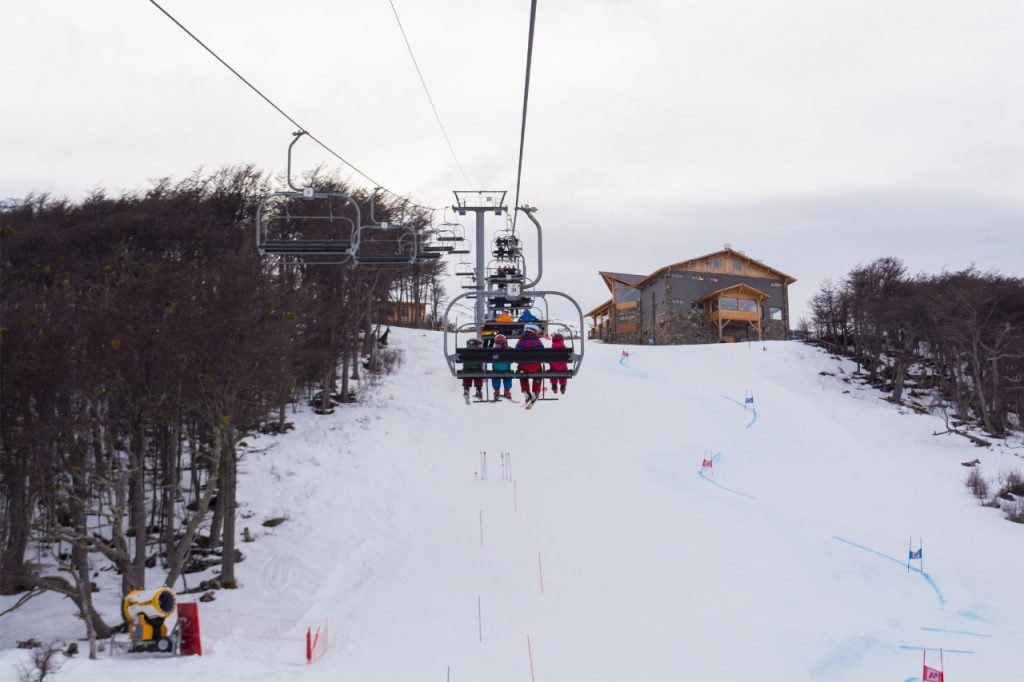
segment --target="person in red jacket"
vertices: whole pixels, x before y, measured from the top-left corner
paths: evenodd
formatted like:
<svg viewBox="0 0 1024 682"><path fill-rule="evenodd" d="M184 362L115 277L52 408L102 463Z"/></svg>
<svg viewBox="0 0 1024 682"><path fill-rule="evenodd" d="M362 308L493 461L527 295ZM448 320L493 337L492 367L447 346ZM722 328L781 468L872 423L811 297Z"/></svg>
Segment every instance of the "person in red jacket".
<svg viewBox="0 0 1024 682"><path fill-rule="evenodd" d="M551 378L552 389L557 395L559 388L564 396L567 381L567 377ZM564 337L561 333L557 332L551 336L551 348L556 349L566 349ZM549 366L550 371L568 372L568 365L564 362L553 362Z"/></svg>
<svg viewBox="0 0 1024 682"><path fill-rule="evenodd" d="M545 347L539 337L539 327L533 324L526 324L523 335L517 342L516 349L541 349ZM527 376L520 376L520 387L527 401L533 401L540 397L542 381L539 377L531 378ZM542 371L543 367L540 362L522 362L518 363L518 372L523 375L527 375Z"/></svg>

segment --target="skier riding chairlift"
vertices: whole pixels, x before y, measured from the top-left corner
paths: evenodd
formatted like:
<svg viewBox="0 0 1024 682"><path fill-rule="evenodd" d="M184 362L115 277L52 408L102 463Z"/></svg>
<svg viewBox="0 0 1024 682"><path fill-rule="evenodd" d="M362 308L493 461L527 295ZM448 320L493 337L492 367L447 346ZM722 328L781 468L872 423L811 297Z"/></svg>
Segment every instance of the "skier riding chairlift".
<svg viewBox="0 0 1024 682"><path fill-rule="evenodd" d="M541 372L544 368L541 362L524 362L520 361L517 368L520 375L520 388L527 402L531 403L540 398L540 394L542 386L542 379L538 377L533 377L531 382L530 374ZM544 345L539 338L540 328L534 324L527 324L524 328L523 335L516 344L516 349L543 349Z"/></svg>
<svg viewBox="0 0 1024 682"><path fill-rule="evenodd" d="M558 394L560 390L563 395L565 394L567 379L566 377L551 378L551 385L554 393ZM551 348L556 349L566 349L563 333L557 332L551 336ZM564 362L553 362L549 364L550 371L568 372L568 364Z"/></svg>
<svg viewBox="0 0 1024 682"><path fill-rule="evenodd" d="M512 377L492 377L491 382L494 393L494 400L499 401L501 397L512 400L511 391L512 381ZM493 341L495 349L502 350L506 350L508 347L507 337L500 333L495 336ZM491 370L506 372L511 371L511 363L507 362L497 362L491 364ZM504 392L499 391L499 386L503 386Z"/></svg>
<svg viewBox="0 0 1024 682"><path fill-rule="evenodd" d="M483 378L467 378L462 378L463 391L463 395L468 405L471 386L475 386L476 391L474 397L479 400L483 398L482 392ZM474 371L483 371L483 362L468 362L463 365L463 370ZM467 348L474 349L479 349L482 345L480 339L476 338L472 338L467 341Z"/></svg>

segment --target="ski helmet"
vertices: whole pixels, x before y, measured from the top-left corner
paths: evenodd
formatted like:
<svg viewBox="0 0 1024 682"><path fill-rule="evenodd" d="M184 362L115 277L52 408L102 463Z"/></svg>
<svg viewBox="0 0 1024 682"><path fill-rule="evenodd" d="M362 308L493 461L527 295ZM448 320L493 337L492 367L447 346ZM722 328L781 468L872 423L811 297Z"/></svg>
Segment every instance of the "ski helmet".
<svg viewBox="0 0 1024 682"><path fill-rule="evenodd" d="M494 338L494 342L495 346L507 346L507 339L505 335L501 334L497 334Z"/></svg>
<svg viewBox="0 0 1024 682"><path fill-rule="evenodd" d="M540 332L540 328L536 325L528 324L524 326L524 331L528 333L537 334Z"/></svg>
<svg viewBox="0 0 1024 682"><path fill-rule="evenodd" d="M467 347L481 347L481 340L477 338L472 338L467 341Z"/></svg>
<svg viewBox="0 0 1024 682"><path fill-rule="evenodd" d="M551 336L552 340L564 340L564 335L560 332L556 332Z"/></svg>

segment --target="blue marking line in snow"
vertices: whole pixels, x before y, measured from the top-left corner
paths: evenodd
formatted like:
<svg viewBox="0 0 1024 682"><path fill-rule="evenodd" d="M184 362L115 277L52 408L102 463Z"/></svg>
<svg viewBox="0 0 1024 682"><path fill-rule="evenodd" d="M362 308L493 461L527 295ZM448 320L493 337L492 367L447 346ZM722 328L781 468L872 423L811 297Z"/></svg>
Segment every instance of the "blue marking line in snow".
<svg viewBox="0 0 1024 682"><path fill-rule="evenodd" d="M747 424L745 428L750 428L757 420L757 416L756 407L751 406L752 416L751 421ZM721 397L737 405L742 408L746 411L747 409L746 405L728 396L722 395Z"/></svg>
<svg viewBox="0 0 1024 682"><path fill-rule="evenodd" d="M948 629L932 627L921 627L922 631L948 633L974 637L989 638L993 638L993 636L991 635L966 631Z"/></svg>
<svg viewBox="0 0 1024 682"><path fill-rule="evenodd" d="M833 539L844 543L865 551L893 562L903 567L906 567L906 562L838 536L833 536ZM910 572L919 574L930 585L937 595L941 606L945 606L945 599L932 577L927 573L923 572L918 568L911 567Z"/></svg>
<svg viewBox="0 0 1024 682"><path fill-rule="evenodd" d="M938 653L940 649L933 647L926 647L904 644L902 644L898 647L905 650L912 650L932 652ZM973 655L977 652L970 650L948 649L944 648L941 651L946 654L958 654Z"/></svg>
<svg viewBox="0 0 1024 682"><path fill-rule="evenodd" d="M973 611L961 611L957 614L968 619L990 624L993 622L978 614Z"/></svg>
<svg viewBox="0 0 1024 682"><path fill-rule="evenodd" d="M723 485L705 475L705 469L702 467L698 472L699 476L704 480L724 490L733 494L748 498L748 499L757 500L757 498L751 495L734 490ZM722 453L721 452L713 454L712 459L713 464L721 457Z"/></svg>
<svg viewBox="0 0 1024 682"><path fill-rule="evenodd" d="M625 362L627 358L622 356L619 361L620 372L633 377L643 379L649 378L649 375L645 372L631 367L629 363Z"/></svg>
<svg viewBox="0 0 1024 682"><path fill-rule="evenodd" d="M922 682L920 677L910 677L903 681L905 682Z"/></svg>

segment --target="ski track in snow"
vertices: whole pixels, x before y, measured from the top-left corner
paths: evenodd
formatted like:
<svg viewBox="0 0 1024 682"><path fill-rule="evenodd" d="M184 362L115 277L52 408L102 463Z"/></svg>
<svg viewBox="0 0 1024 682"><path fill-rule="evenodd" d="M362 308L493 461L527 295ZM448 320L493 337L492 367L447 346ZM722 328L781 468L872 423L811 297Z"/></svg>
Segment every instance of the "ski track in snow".
<svg viewBox="0 0 1024 682"><path fill-rule="evenodd" d="M901 560L847 539L837 536L832 536L835 540L857 548L880 557L897 564L905 568L907 564ZM940 606L944 606L946 602L945 597L930 574L922 571L918 568L911 566L908 573L913 573L921 576L937 595Z"/></svg>
<svg viewBox="0 0 1024 682"><path fill-rule="evenodd" d="M754 496L728 487L709 477L706 473L708 470L701 466L697 473L703 480L723 490L732 494L756 501L758 498ZM714 463L722 458L722 453L714 453L712 457L712 462Z"/></svg>
<svg viewBox="0 0 1024 682"><path fill-rule="evenodd" d="M752 413L752 418L750 422L744 427L749 429L756 423L757 419L757 415L756 406L752 405L750 409ZM742 403L726 395L722 395L721 397L737 405L746 411L748 410L745 403Z"/></svg>
<svg viewBox="0 0 1024 682"><path fill-rule="evenodd" d="M937 632L984 638L992 638L992 635L968 631L947 629L948 628L926 627L924 625L921 629L928 632Z"/></svg>
<svg viewBox="0 0 1024 682"><path fill-rule="evenodd" d="M927 647L918 645L900 644L898 648L905 650L921 651L930 652L937 654L940 653L940 647ZM973 655L977 653L975 650L967 650L948 648L941 648L942 654L950 654Z"/></svg>

